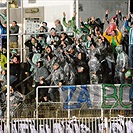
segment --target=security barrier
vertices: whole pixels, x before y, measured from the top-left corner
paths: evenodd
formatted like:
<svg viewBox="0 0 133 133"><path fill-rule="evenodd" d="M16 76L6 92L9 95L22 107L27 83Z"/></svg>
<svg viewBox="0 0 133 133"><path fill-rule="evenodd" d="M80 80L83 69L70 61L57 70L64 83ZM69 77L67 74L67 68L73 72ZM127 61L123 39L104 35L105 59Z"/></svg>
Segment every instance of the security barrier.
<svg viewBox="0 0 133 133"><path fill-rule="evenodd" d="M29 118L31 119L26 118L22 119L12 119L10 125L11 123L11 133L132 133L133 131L133 118L121 116L120 115L117 117L113 117L109 118L105 117L103 120L101 117L85 117L79 118L74 116L71 118L48 118L50 119L44 118L37 119ZM5 133L7 129L6 121L5 119L1 119L0 122L0 132L3 133L1 132Z"/></svg>

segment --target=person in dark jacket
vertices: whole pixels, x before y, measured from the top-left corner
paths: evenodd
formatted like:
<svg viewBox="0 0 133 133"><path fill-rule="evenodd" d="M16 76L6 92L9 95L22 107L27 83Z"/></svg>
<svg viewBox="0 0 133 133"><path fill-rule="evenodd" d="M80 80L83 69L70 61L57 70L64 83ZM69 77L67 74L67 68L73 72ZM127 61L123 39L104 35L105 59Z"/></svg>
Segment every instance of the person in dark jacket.
<svg viewBox="0 0 133 133"><path fill-rule="evenodd" d="M76 66L78 74L77 75L77 83L75 84L82 85L87 84L89 80L89 68L87 64L86 58L86 54L84 53L79 53L78 56L78 58L76 62Z"/></svg>
<svg viewBox="0 0 133 133"><path fill-rule="evenodd" d="M19 58L18 56L14 56L11 62L10 63L10 84L11 86L15 86L15 85L19 79L20 71L20 63L18 62ZM7 76L6 74L6 78L9 78Z"/></svg>
<svg viewBox="0 0 133 133"><path fill-rule="evenodd" d="M31 54L30 59L31 59L34 53L42 53L42 47L40 43L38 43L37 39L35 37L31 37L31 39L26 41L25 44L29 49L29 51Z"/></svg>

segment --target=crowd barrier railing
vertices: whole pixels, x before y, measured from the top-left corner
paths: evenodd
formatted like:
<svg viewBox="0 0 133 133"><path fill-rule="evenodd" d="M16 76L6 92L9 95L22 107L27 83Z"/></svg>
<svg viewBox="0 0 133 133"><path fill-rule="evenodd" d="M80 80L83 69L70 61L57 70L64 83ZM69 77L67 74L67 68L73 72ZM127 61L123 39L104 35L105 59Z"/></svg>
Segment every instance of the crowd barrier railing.
<svg viewBox="0 0 133 133"><path fill-rule="evenodd" d="M12 119L10 123L11 127L11 133L67 133L65 132L74 133L132 133L133 131L133 117L127 117L121 116L108 118L106 117L103 119L100 118L102 117L76 117L74 116L70 118L37 118L39 119L33 118L26 118ZM0 119L0 131L1 133L5 133L7 129L6 119Z"/></svg>

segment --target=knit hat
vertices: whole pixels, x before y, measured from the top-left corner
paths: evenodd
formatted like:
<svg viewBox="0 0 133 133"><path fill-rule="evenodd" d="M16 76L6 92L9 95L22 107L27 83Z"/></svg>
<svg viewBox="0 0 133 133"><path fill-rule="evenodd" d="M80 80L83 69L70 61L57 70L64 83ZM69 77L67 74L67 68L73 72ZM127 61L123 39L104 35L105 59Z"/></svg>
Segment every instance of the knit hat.
<svg viewBox="0 0 133 133"><path fill-rule="evenodd" d="M16 54L17 52L14 48L11 52L11 53Z"/></svg>

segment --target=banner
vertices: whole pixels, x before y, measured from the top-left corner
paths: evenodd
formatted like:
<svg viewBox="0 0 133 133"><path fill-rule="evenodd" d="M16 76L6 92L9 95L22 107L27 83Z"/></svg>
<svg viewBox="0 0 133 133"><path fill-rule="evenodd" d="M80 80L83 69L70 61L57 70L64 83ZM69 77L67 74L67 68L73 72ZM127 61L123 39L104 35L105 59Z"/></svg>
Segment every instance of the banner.
<svg viewBox="0 0 133 133"><path fill-rule="evenodd" d="M98 85L86 85L68 86L63 86L60 90L60 102L63 102L63 109L91 109L102 109L100 108L107 109L127 109L131 108L131 105L129 101L129 93L130 85L128 84L118 85L120 84L114 85L116 84L100 84Z"/></svg>

